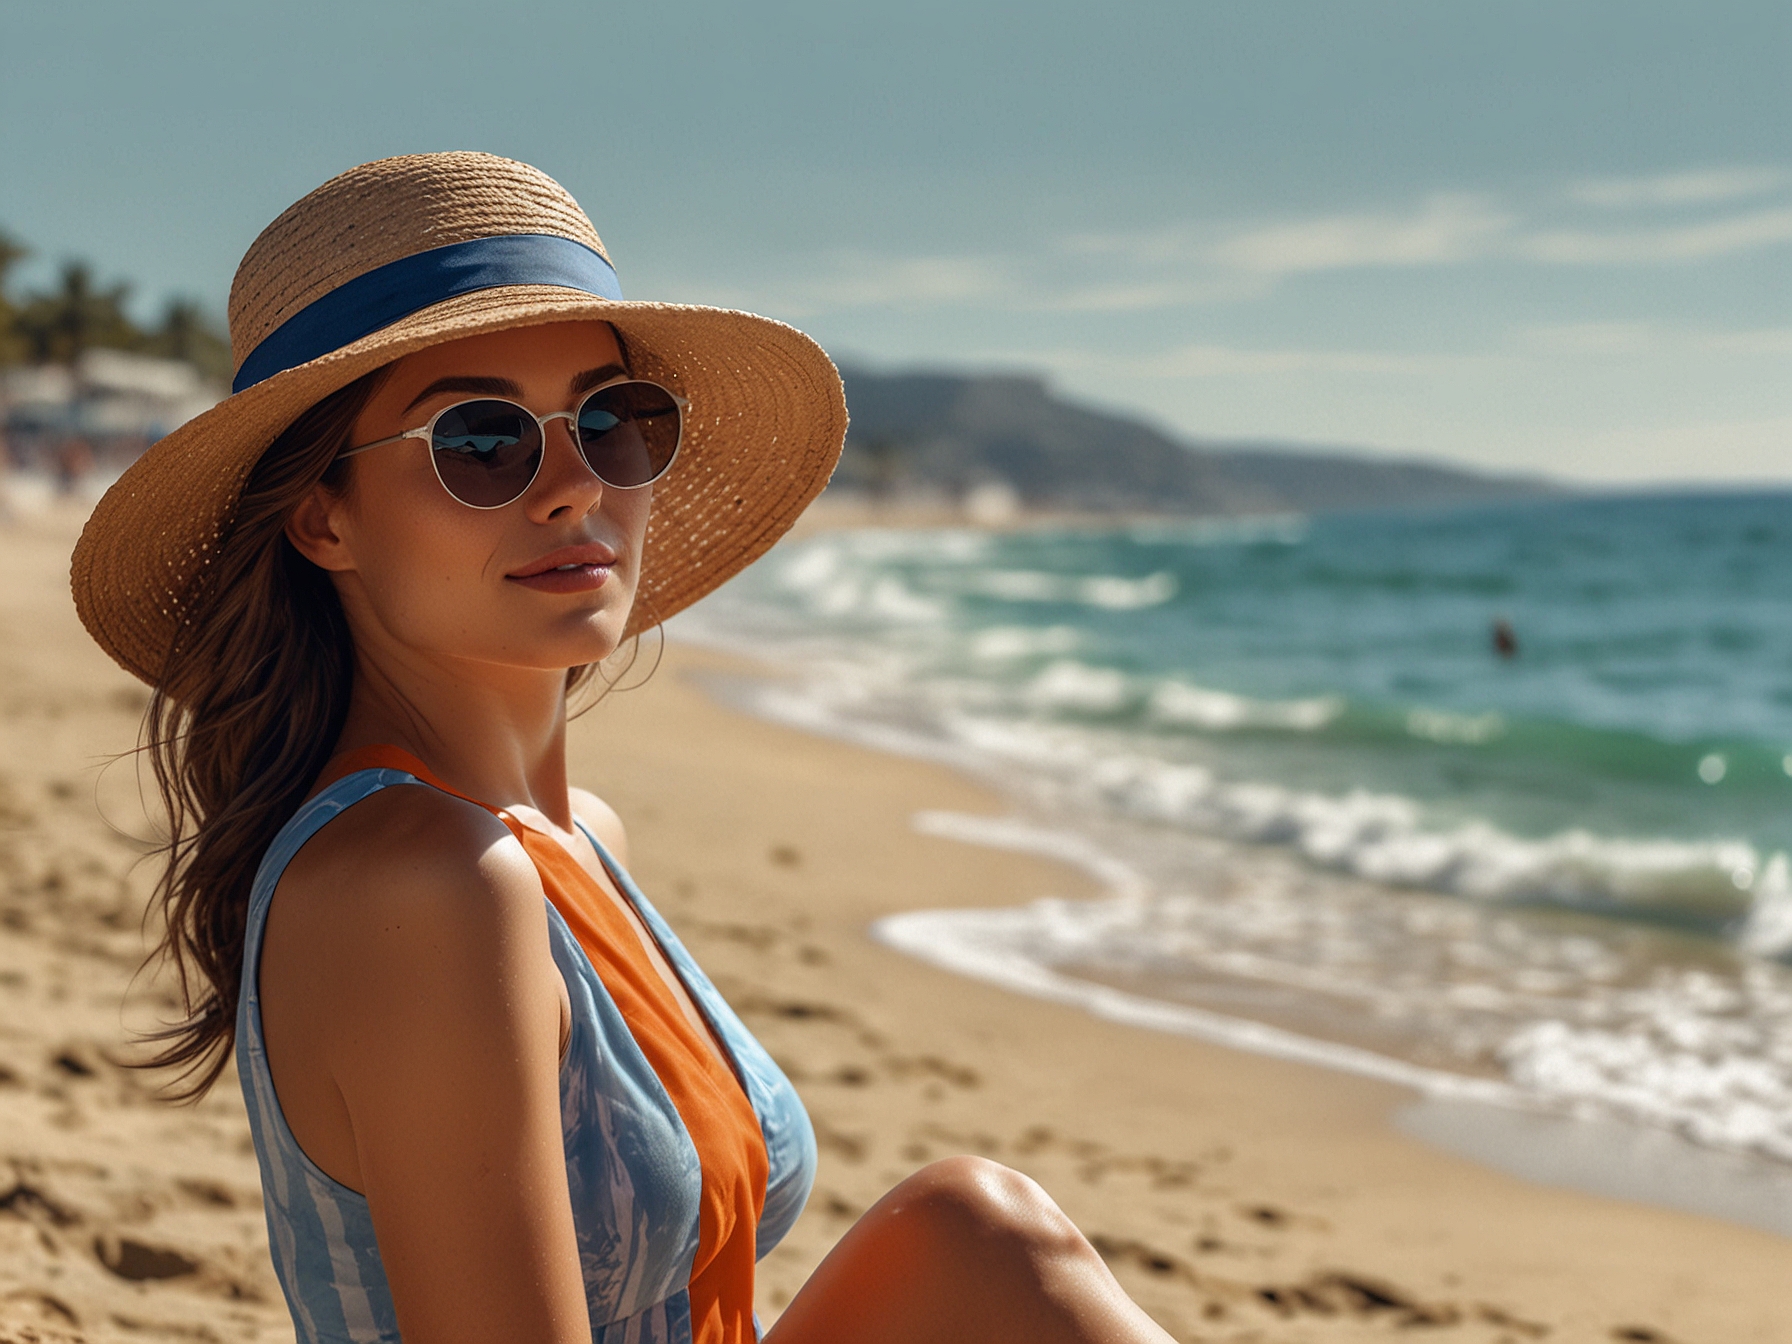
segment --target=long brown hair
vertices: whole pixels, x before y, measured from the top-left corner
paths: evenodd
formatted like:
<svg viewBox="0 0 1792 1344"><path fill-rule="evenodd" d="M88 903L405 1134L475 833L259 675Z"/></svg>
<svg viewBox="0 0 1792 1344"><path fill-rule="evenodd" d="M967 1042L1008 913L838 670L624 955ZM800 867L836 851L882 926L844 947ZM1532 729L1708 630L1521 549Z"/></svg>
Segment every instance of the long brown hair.
<svg viewBox="0 0 1792 1344"><path fill-rule="evenodd" d="M186 595L182 622L146 711L146 746L167 818L166 866L153 898L164 924L159 953L175 970L187 1017L151 1035L162 1047L145 1065L179 1069L171 1096L196 1100L218 1079L234 1043L249 893L261 857L280 827L290 818L327 760L344 723L352 684L353 650L345 618L330 577L299 554L283 532L294 509L320 483L340 491L346 484L348 463L338 458L359 416L386 376L388 365L326 397L298 417L259 459L247 478L233 519L200 580Z"/></svg>

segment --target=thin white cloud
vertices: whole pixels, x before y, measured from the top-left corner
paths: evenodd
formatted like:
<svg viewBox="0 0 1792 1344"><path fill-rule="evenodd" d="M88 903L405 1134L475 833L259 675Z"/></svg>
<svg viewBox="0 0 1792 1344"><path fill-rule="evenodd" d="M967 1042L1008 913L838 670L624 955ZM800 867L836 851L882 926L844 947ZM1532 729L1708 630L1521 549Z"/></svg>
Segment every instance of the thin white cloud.
<svg viewBox="0 0 1792 1344"><path fill-rule="evenodd" d="M1037 286L1016 302L1018 308L1031 311L1078 314L1143 312L1150 310L1194 306L1259 297L1267 288L1261 278L1184 267L1172 268L1150 278L1109 281L1100 279L1066 285L1053 283Z"/></svg>
<svg viewBox="0 0 1792 1344"><path fill-rule="evenodd" d="M1180 224L1161 228L1112 232L1083 232L1070 235L1062 240L1061 247L1066 253L1084 259L1093 258L1137 265L1160 265L1196 261L1205 258L1212 245L1214 234L1212 227L1201 227L1191 224Z"/></svg>
<svg viewBox="0 0 1792 1344"><path fill-rule="evenodd" d="M1205 288L1165 281L1141 281L1077 286L1035 295L1027 306L1044 311L1059 311L1072 313L1137 312L1185 305L1200 301L1212 292Z"/></svg>
<svg viewBox="0 0 1792 1344"><path fill-rule="evenodd" d="M1792 358L1792 327L1780 327L1724 332L1702 333L1702 348L1724 354L1747 355Z"/></svg>
<svg viewBox="0 0 1792 1344"><path fill-rule="evenodd" d="M1662 355L1682 358L1697 355L1781 359L1792 358L1792 327L1738 329L1676 328L1646 323L1592 322L1532 326L1516 333L1516 344L1521 348L1551 355L1634 357L1644 355Z"/></svg>
<svg viewBox="0 0 1792 1344"><path fill-rule="evenodd" d="M1548 264L1600 266L1692 262L1737 254L1792 242L1792 206L1749 212L1690 225L1623 231L1541 230L1512 240L1516 254Z"/></svg>
<svg viewBox="0 0 1792 1344"><path fill-rule="evenodd" d="M1085 311L1120 311L1254 297L1289 277L1354 270L1438 268L1493 261L1569 267L1673 265L1729 257L1792 243L1792 205L1734 211L1710 218L1619 229L1562 226L1536 221L1484 195L1448 194L1429 197L1411 209L1331 214L1263 223L1231 231L1194 225L1126 233L1076 235L1061 245L1093 278L1117 271L1125 277L1073 286L1055 293L1047 306ZM1639 201L1711 201L1743 190L1743 173L1712 173L1600 185L1610 200L1627 191ZM1750 189L1766 189L1780 180L1762 171L1747 176Z"/></svg>
<svg viewBox="0 0 1792 1344"><path fill-rule="evenodd" d="M830 275L817 276L808 285L831 304L851 306L945 306L1010 297L1014 288L1002 259L971 256L929 256L891 259L855 255L837 258Z"/></svg>
<svg viewBox="0 0 1792 1344"><path fill-rule="evenodd" d="M1609 322L1581 322L1533 326L1517 333L1517 343L1522 347L1551 355L1633 355L1653 349L1660 343L1660 332L1647 323Z"/></svg>
<svg viewBox="0 0 1792 1344"><path fill-rule="evenodd" d="M1576 199L1612 206L1633 202L1641 212L1620 228L1608 214L1600 225L1578 211L1564 218L1559 194L1553 220L1482 194L1434 194L1403 209L1333 213L1239 225L1195 221L1153 229L1076 234L1024 251L902 256L850 250L790 258L750 288L706 289L702 297L774 312L797 321L857 308L933 313L973 307L1016 314L1122 314L1192 308L1253 300L1300 276L1353 271L1437 269L1487 263L1568 268L1653 267L1694 264L1792 245L1792 203L1721 207L1722 202L1781 187L1792 190L1792 174L1766 169L1715 169L1657 177L1582 183L1568 193ZM1685 203L1705 207L1696 218L1664 210Z"/></svg>
<svg viewBox="0 0 1792 1344"><path fill-rule="evenodd" d="M1779 359L1792 358L1792 327L1741 329L1672 328L1643 323L1592 323L1533 326L1516 330L1502 349L1454 352L1296 346L1248 346L1196 341L1141 354L1075 348L984 350L971 356L979 366L1013 368L1032 367L1069 375L1110 374L1146 380L1286 380L1291 388L1314 376L1433 379L1455 375L1530 377L1562 368L1565 361L1656 356L1674 359L1752 357Z"/></svg>
<svg viewBox="0 0 1792 1344"><path fill-rule="evenodd" d="M1578 183L1568 191L1571 198L1583 204L1610 209L1708 205L1762 196L1786 184L1789 175L1784 169L1760 167L1719 167L1700 170L1629 178L1594 179Z"/></svg>
<svg viewBox="0 0 1792 1344"><path fill-rule="evenodd" d="M1351 269L1436 267L1507 258L1554 266L1610 266L1680 264L1727 257L1792 243L1792 205L1750 210L1695 222L1616 230L1537 226L1481 197L1432 197L1415 212L1339 215L1267 225L1239 232L1208 248L1206 258L1214 265L1270 278ZM1162 239L1151 242L1152 251L1165 252Z"/></svg>
<svg viewBox="0 0 1792 1344"><path fill-rule="evenodd" d="M1197 343L1182 346L1139 362L1138 371L1148 376L1164 378L1226 378L1301 375L1393 376L1398 377L1425 376L1488 364L1499 357L1426 354L1371 350L1292 348L1256 348Z"/></svg>
<svg viewBox="0 0 1792 1344"><path fill-rule="evenodd" d="M1513 227L1514 219L1481 196L1443 195L1429 198L1416 213L1340 214L1264 226L1234 235L1211 249L1210 258L1220 265L1272 276L1345 269L1434 266L1465 261L1487 254Z"/></svg>
<svg viewBox="0 0 1792 1344"><path fill-rule="evenodd" d="M1164 380L1298 378L1308 375L1399 377L1429 377L1451 372L1480 371L1511 362L1502 354L1448 354L1359 349L1236 346L1195 342L1144 355L1132 355L1103 350L1070 349L981 352L976 362L993 367L1036 367L1062 374L1112 373L1132 378Z"/></svg>
<svg viewBox="0 0 1792 1344"><path fill-rule="evenodd" d="M1001 257L969 255L891 256L860 252L836 252L796 258L751 284L693 284L688 295L674 286L668 296L674 301L700 302L773 313L788 320L809 320L823 313L860 308L930 311L973 305L1013 309L1025 298L1026 287L1014 279L1015 260Z"/></svg>
<svg viewBox="0 0 1792 1344"><path fill-rule="evenodd" d="M1264 289L1260 279L1189 267L1140 268L1134 267L1065 269L1061 255L882 256L854 251L806 261L800 273L776 275L754 286L703 290L705 301L768 309L788 317L810 317L821 312L863 308L928 311L973 306L1022 313L1123 313L1183 307L1254 296Z"/></svg>

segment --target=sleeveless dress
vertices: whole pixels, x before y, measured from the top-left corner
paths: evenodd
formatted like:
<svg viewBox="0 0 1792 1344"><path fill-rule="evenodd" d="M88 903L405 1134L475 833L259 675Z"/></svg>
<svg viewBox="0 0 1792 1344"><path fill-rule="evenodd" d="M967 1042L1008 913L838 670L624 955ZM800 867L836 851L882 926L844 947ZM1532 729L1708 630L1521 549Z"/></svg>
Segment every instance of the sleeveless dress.
<svg viewBox="0 0 1792 1344"><path fill-rule="evenodd" d="M570 994L571 1029L559 1081L567 1174L594 1344L735 1344L759 1334L752 1311L753 1267L794 1225L813 1183L816 1151L813 1129L791 1083L737 1017L628 875L584 826L579 827L654 939L729 1058L726 1069L684 1016L615 903L554 838L528 829L503 811L469 798L495 814L523 844L544 882L551 954ZM257 971L270 903L284 869L308 840L345 809L385 787L426 786L457 795L396 747L357 751L333 763L326 786L303 805L271 843L251 890L237 1022L237 1063L261 1173L272 1257L301 1344L389 1344L401 1340L365 1197L330 1178L305 1155L289 1129L274 1090L262 1033Z"/></svg>

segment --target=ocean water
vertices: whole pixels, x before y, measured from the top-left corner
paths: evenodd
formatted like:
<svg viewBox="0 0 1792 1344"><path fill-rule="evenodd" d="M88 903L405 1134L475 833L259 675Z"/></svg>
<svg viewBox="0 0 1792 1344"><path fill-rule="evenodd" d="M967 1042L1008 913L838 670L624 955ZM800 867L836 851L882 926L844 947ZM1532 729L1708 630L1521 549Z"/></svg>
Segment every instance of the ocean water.
<svg viewBox="0 0 1792 1344"><path fill-rule="evenodd" d="M1013 805L1005 819L924 814L920 831L1054 855L1087 868L1107 892L1099 900L1044 899L1014 910L916 912L883 922L878 936L919 956L1107 1015L1381 1076L1442 1096L1660 1127L1707 1146L1792 1162L1792 496L1753 495L1554 502L1447 512L1278 518L998 534L965 530L840 532L789 543L677 623L678 633L771 659L792 672L731 692L780 721L951 762L997 785ZM1517 636L1517 656L1498 656L1491 631L1503 619Z"/></svg>

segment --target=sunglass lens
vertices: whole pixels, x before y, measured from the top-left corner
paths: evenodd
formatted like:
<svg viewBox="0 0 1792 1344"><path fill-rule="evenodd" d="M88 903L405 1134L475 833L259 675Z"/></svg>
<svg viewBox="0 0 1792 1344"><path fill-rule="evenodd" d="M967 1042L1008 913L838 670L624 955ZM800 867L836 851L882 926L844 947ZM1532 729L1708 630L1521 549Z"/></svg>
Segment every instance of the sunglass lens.
<svg viewBox="0 0 1792 1344"><path fill-rule="evenodd" d="M460 404L442 413L435 422L431 441L435 466L443 486L459 500L474 507L491 508L507 504L521 496L533 481L542 455L542 438L538 422L523 408L503 400L482 400Z"/></svg>
<svg viewBox="0 0 1792 1344"><path fill-rule="evenodd" d="M593 472L607 484L621 489L646 485L660 476L669 466L677 450L681 434L681 410L669 391L650 382L633 381L609 385L592 393L582 405L576 418L581 449Z"/></svg>

